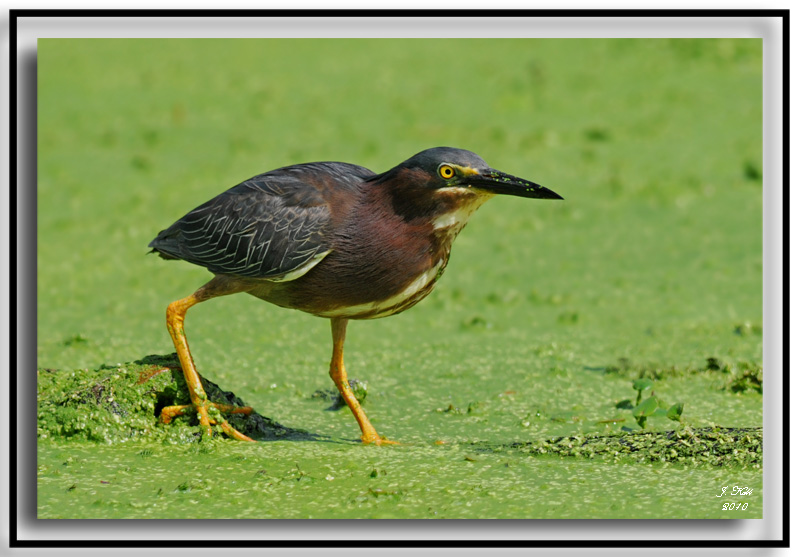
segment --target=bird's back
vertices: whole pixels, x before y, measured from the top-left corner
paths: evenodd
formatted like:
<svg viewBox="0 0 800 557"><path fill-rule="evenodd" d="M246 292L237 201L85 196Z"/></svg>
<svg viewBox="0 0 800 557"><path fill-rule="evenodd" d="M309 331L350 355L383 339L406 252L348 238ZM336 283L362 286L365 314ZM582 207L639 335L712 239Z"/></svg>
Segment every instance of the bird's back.
<svg viewBox="0 0 800 557"><path fill-rule="evenodd" d="M364 167L345 163L321 162L289 166L258 175L235 186L198 207L161 232L148 246L165 259L180 259L205 267L214 273L259 279L279 280L296 277L297 273L307 271L331 250L331 205L357 194L366 178L375 174Z"/></svg>

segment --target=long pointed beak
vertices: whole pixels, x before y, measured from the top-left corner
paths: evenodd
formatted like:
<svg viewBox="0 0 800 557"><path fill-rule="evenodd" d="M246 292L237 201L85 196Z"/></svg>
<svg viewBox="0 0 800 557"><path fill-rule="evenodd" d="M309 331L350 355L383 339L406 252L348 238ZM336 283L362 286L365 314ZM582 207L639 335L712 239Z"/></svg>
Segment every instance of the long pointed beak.
<svg viewBox="0 0 800 557"><path fill-rule="evenodd" d="M560 195L545 187L521 178L492 169L488 169L477 174L467 177L466 182L470 187L483 190L490 193L540 199L564 199Z"/></svg>

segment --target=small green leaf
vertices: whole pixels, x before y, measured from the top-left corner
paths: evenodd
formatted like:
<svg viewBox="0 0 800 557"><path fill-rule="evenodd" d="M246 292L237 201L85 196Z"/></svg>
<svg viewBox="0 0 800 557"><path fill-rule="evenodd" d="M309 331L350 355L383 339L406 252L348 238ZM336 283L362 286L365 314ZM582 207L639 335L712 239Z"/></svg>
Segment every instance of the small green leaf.
<svg viewBox="0 0 800 557"><path fill-rule="evenodd" d="M654 384L652 380L648 378L641 378L633 381L633 388L638 391L644 391L653 389Z"/></svg>
<svg viewBox="0 0 800 557"><path fill-rule="evenodd" d="M667 410L659 407L653 412L652 416L655 417L666 417L667 413Z"/></svg>
<svg viewBox="0 0 800 557"><path fill-rule="evenodd" d="M667 412L667 416L670 420L679 421L683 411L683 402L677 403L670 407Z"/></svg>
<svg viewBox="0 0 800 557"><path fill-rule="evenodd" d="M644 417L652 415L655 410L657 409L658 405L656 397L652 396L645 400L636 407L632 411L634 417Z"/></svg>

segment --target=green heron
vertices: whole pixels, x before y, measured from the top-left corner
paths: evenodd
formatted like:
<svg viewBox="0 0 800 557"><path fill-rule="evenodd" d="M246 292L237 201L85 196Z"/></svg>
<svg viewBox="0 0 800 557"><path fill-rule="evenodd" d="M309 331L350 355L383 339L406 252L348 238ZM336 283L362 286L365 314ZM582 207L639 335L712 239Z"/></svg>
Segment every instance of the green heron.
<svg viewBox="0 0 800 557"><path fill-rule="evenodd" d="M148 245L164 259L181 259L207 268L215 276L191 295L168 305L167 326L178 354L191 397L191 405L166 407L162 412L162 422L169 423L174 416L195 412L206 435L212 435L211 424L218 424L231 438L252 441L224 420L221 413L250 413L250 407L233 407L208 401L196 370L184 330L185 314L190 307L215 297L243 292L271 303L331 319L333 346L330 376L358 422L364 443L392 443L377 434L350 388L342 358L347 324L350 319L371 319L397 314L415 305L430 293L448 263L452 243L474 211L496 194L542 199L563 199L558 194L538 184L492 169L477 154L456 148L440 147L423 151L380 175L358 165L334 162L298 164L260 174L237 185L198 207L161 233Z"/></svg>

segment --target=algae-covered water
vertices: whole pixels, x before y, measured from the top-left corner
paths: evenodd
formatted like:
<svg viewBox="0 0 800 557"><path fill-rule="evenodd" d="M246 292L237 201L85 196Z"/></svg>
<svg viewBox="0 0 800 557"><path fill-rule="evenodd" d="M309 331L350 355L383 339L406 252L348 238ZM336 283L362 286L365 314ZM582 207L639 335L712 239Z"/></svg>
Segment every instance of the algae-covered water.
<svg viewBox="0 0 800 557"><path fill-rule="evenodd" d="M762 481L759 469L734 469L718 467L685 467L660 464L615 463L553 457L535 457L504 448L488 454L478 453L469 444L433 445L412 444L387 448L363 446L338 440L322 443L279 441L256 445L232 445L205 450L197 446L151 446L127 445L101 448L101 459L95 447L51 442L40 449L39 484L39 518L551 518L760 518L762 514ZM752 495L731 495L734 485L752 488ZM747 504L745 509L723 510L723 503ZM727 496L717 497L727 485Z"/></svg>
<svg viewBox="0 0 800 557"><path fill-rule="evenodd" d="M38 518L760 518L762 514L762 397L775 370L763 370L762 308L761 43L755 40L205 41L44 39L38 53ZM400 316L349 325L345 357L348 373L366 385L365 409L378 432L401 445L362 446L354 417L329 397L330 328L328 321L268 305L248 296L232 296L197 305L187 315L186 332L201 375L257 410L262 441L248 445L220 437L202 442L189 416L165 426L155 418L159 406L182 397L180 373L169 370L139 379L145 367L165 364L173 350L163 319L167 304L189 294L211 276L202 268L145 255L147 242L190 209L234 184L271 168L314 160L342 160L384 171L424 148L447 144L475 151L493 166L549 187L566 198L558 202L496 197L478 211L457 240L446 272L429 298Z"/></svg>
<svg viewBox="0 0 800 557"><path fill-rule="evenodd" d="M401 446L363 446L355 439L340 436L340 428L355 432L348 415L332 414L332 433L295 430L254 415L234 422L241 431L262 441L254 444L229 441L220 434L202 442L196 419L180 418L168 426L157 423L158 406L185 401L189 396L178 375L167 371L146 380L142 370L163 366L133 365L84 373L78 380L74 374L42 371L39 382L47 385L39 402L39 517L46 518L455 518L757 518L762 516L762 438L760 428L693 428L684 424L666 433L657 429L608 432L605 424L574 425L587 420L586 412L546 415L539 409L537 434L529 434L530 422L510 423L506 416L516 414L513 402L476 401L466 408L431 409L433 398L423 397L431 415L449 414L445 421L436 420L441 439L416 432L413 424L400 430ZM593 434L542 435L557 430L597 430ZM210 398L234 402L207 382ZM738 410L746 415L753 399L744 398ZM411 411L396 408L388 414L396 417ZM304 402L318 406L319 396ZM55 392L70 394L53 401ZM529 440L509 444L508 439Z"/></svg>
<svg viewBox="0 0 800 557"><path fill-rule="evenodd" d="M286 417L279 424L255 414L233 419L234 426L261 442L254 444L229 441L219 432L212 441L202 440L196 419L183 416L168 426L158 423L159 407L189 400L175 357L150 357L139 363L79 372L39 371L39 517L44 518L219 518L410 518L760 518L762 511L762 434L760 428L722 428L714 423L760 423L760 396L755 388L733 395L745 372L713 369L657 370L679 378L655 381L665 387L658 396L694 400L673 383L707 391L708 405L693 409L683 424L652 415L650 426L643 430L624 406L633 383L614 365L601 372L585 372L579 389L574 389L575 377L566 372L550 377L506 370L498 380L466 381L467 398L449 396L447 387L454 379L420 385L402 398L368 390L364 404L380 430L403 443L397 446L362 446L348 409L335 410L325 391L287 393L273 404ZM573 399L530 405L540 383ZM239 405L250 401L235 400L207 382L210 399ZM752 490L748 495L717 497L726 486ZM592 394L585 399L569 394L578 390ZM730 511L722 505L733 503L741 506ZM300 424L297 416L315 416Z"/></svg>

